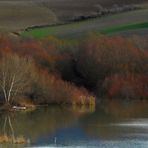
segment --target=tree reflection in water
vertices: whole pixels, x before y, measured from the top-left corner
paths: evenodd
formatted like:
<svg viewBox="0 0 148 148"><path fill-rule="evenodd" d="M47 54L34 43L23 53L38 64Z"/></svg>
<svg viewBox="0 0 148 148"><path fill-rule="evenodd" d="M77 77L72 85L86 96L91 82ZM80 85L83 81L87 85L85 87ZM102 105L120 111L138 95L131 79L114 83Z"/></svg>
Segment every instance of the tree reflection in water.
<svg viewBox="0 0 148 148"><path fill-rule="evenodd" d="M37 140L47 135L51 135L55 133L58 129L65 128L67 128L78 122L79 118L89 112L93 112L94 111L92 108L88 109L87 107L78 107L80 108L74 107L69 107L49 106L51 107L37 109L36 111L28 112L22 112L6 113L8 114L1 113L0 116L0 120L5 122L0 122L0 131L1 133L0 143L6 142L13 143L22 143L17 141L20 140L24 143L30 143L31 141L31 144L36 143ZM4 139L3 142L1 139ZM22 136L19 135L21 134Z"/></svg>
<svg viewBox="0 0 148 148"><path fill-rule="evenodd" d="M148 106L148 102L143 101L127 102L123 102L112 100L113 101L108 101L104 103L100 103L95 110L91 108L89 109L83 106L82 108L72 107L50 106L46 108L41 108L31 112L23 112L5 113L0 113L0 129L1 137L11 137L10 139L13 141L22 135L25 140L29 139L31 143L29 144L34 146L48 144L46 145L53 144L73 144L78 145L84 143L88 144L94 140L98 144L102 141L119 141L123 138L131 139L135 140L136 139L144 139L148 140L148 109L147 111ZM16 148L16 144L13 146L6 147L6 143L5 145L0 144L0 147L5 148Z"/></svg>
<svg viewBox="0 0 148 148"><path fill-rule="evenodd" d="M11 121L11 116L9 114L5 114L2 118L4 119L0 120L5 122L3 123L2 121L1 124L2 122L1 127L1 132L0 139L0 143L7 144L29 144L30 142L30 140L28 139L26 139L22 136L17 136L15 135L15 131L13 127L13 125Z"/></svg>

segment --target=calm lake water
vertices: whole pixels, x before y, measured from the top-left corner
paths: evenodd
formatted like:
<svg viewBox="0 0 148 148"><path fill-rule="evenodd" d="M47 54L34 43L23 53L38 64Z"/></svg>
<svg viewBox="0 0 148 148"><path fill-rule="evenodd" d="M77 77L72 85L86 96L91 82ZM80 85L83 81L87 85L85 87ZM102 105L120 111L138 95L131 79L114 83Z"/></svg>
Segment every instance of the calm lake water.
<svg viewBox="0 0 148 148"><path fill-rule="evenodd" d="M17 144L13 145L5 144L0 144L0 148L17 148L28 147L26 148L35 147L33 148L42 147L48 147L46 148L55 147L69 147L67 148L74 147L81 148L85 147L90 148L148 148L148 102L130 102L108 101L105 103L101 103L97 105L96 109L83 107L79 108L50 106L51 107L37 109L37 110L29 112L20 112L0 114L0 136L6 135L11 137L12 135L16 138L22 136L29 142L30 140L30 144L25 145Z"/></svg>

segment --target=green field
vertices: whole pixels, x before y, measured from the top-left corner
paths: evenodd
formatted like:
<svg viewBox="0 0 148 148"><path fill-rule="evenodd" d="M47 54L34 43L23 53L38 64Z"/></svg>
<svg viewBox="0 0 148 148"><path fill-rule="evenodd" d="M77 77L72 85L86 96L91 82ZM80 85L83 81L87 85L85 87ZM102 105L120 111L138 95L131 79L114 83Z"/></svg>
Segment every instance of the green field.
<svg viewBox="0 0 148 148"><path fill-rule="evenodd" d="M96 29L97 34L98 33L107 34L112 34L118 32L133 30L146 29L148 29L148 22L142 22L144 23L131 24L118 26L114 26L114 27L102 30L97 31ZM28 32L24 32L22 35L26 37L27 36L31 36L37 38L42 38L47 36L52 35L56 36L56 33L58 33L58 31L62 31L62 28L58 27L60 28L56 27L53 27L49 28L35 29L33 30Z"/></svg>
<svg viewBox="0 0 148 148"><path fill-rule="evenodd" d="M124 31L135 30L144 29L148 29L148 20L147 22L148 14L148 9L142 9L144 10L139 10L128 12L112 15L100 18L89 19L89 20L71 23L69 24L53 26L39 28L31 29L27 31L22 32L21 36L26 37L43 38L51 35L62 38L74 38L82 35L83 34L90 32L95 32L99 33L110 34Z"/></svg>
<svg viewBox="0 0 148 148"><path fill-rule="evenodd" d="M148 29L148 22L142 22L144 23L131 24L125 25L117 26L110 28L100 31L101 33L106 34L110 34L118 32L126 31L133 30L144 29Z"/></svg>

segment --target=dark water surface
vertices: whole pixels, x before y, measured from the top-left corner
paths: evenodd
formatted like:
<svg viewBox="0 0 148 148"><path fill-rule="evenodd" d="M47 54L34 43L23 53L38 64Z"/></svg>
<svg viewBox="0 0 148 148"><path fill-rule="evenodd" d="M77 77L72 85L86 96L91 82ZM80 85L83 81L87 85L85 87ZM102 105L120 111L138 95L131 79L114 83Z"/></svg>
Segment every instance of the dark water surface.
<svg viewBox="0 0 148 148"><path fill-rule="evenodd" d="M87 109L84 107L79 108L51 106L47 108L41 108L31 112L21 112L0 114L0 139L3 135L18 137L22 136L28 141L31 143L27 145L18 144L12 145L0 144L0 148L7 148L36 147L74 147L81 148L85 147L92 148L140 148L148 148L148 102L143 101L127 102L112 101L108 101L105 103L101 103L97 106L95 110L92 108Z"/></svg>

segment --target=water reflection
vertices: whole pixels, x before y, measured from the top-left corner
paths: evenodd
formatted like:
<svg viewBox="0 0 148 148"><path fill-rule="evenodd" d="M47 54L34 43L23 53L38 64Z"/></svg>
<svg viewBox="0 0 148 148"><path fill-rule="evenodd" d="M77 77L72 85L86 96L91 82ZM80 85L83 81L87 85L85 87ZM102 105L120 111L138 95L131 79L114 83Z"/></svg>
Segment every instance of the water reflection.
<svg viewBox="0 0 148 148"><path fill-rule="evenodd" d="M86 145L91 147L95 145L97 147L103 147L102 143L107 144L106 147L112 147L117 146L112 143L120 145L122 142L122 145L128 142L131 144L137 144L137 142L142 143L148 140L148 102L144 101L126 102L117 101L111 100L113 101L108 101L99 104L95 110L91 108L82 107L82 108L61 107L57 106L52 106L45 108L41 108L31 112L0 113L0 137L9 136L11 140L15 142L18 137L22 137L26 141L25 145L21 144L0 144L0 147L5 148L18 148L26 146L37 146L61 144L62 145L72 145L76 146L81 145ZM112 144L113 146L109 145Z"/></svg>
<svg viewBox="0 0 148 148"><path fill-rule="evenodd" d="M125 102L124 102L116 100L112 100L98 105L96 112L90 115L86 115L85 117L81 119L81 127L83 128L87 135L89 135L92 137L103 139L108 139L108 140L124 138L138 138L136 137L143 138L147 138L148 141L148 102L146 101Z"/></svg>
<svg viewBox="0 0 148 148"><path fill-rule="evenodd" d="M45 108L41 108L35 111L31 112L25 112L5 113L1 113L0 116L0 129L1 137L10 137L11 141L2 141L4 147L4 144L6 147L6 143L9 143L13 144L18 142L14 142L17 138L15 137L24 137L24 139L27 139L27 144L29 143L34 144L39 139L47 135L51 135L55 133L56 131L57 130L63 128L67 128L78 122L78 118L87 112L93 112L92 108L88 109L84 107L79 108L61 107L56 106L52 106L52 107Z"/></svg>

